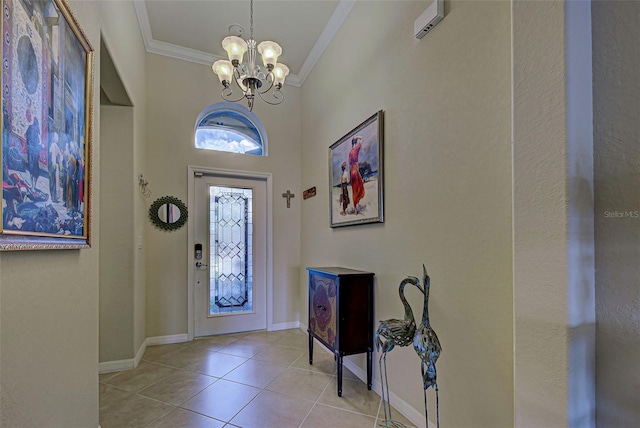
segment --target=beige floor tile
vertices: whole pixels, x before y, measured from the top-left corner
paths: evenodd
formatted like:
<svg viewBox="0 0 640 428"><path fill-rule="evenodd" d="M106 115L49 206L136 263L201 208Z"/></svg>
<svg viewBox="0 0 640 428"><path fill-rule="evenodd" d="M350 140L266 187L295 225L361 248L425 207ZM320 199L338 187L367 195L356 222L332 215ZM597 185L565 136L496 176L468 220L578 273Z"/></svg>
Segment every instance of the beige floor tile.
<svg viewBox="0 0 640 428"><path fill-rule="evenodd" d="M198 373L184 372L177 372L158 382L140 391L139 394L176 406L181 404L194 396L219 379Z"/></svg>
<svg viewBox="0 0 640 428"><path fill-rule="evenodd" d="M185 349L202 350L211 353L217 352L227 346L228 346L228 343L211 340L203 339L198 339L182 344L182 348Z"/></svg>
<svg viewBox="0 0 640 428"><path fill-rule="evenodd" d="M331 375L335 373L337 369L337 365L334 356L322 350L314 348L313 360L313 364L309 365L309 357L308 350L305 350L301 356L291 365L294 367Z"/></svg>
<svg viewBox="0 0 640 428"><path fill-rule="evenodd" d="M265 330L259 330L261 331L256 331L248 333L243 336L243 339L253 340L262 342L268 344L272 344L274 343L285 335L285 331L277 331L269 332Z"/></svg>
<svg viewBox="0 0 640 428"><path fill-rule="evenodd" d="M176 368L183 368L200 360L211 354L211 352L206 349L198 347L183 346L179 346L171 351L158 356L150 357L153 359L146 359L149 361Z"/></svg>
<svg viewBox="0 0 640 428"><path fill-rule="evenodd" d="M183 409L177 408L148 426L148 428L222 428L226 423Z"/></svg>
<svg viewBox="0 0 640 428"><path fill-rule="evenodd" d="M282 395L269 391L263 391L243 409L230 422L236 426L250 428L258 427L269 428L275 428L298 427L313 406L313 402L297 398Z"/></svg>
<svg viewBox="0 0 640 428"><path fill-rule="evenodd" d="M282 373L286 370L286 366L263 361L253 360L249 360L226 375L224 379L260 388L264 388L268 385Z"/></svg>
<svg viewBox="0 0 640 428"><path fill-rule="evenodd" d="M415 428L415 424L410 421L396 409L392 405L391 412L391 421L398 422L403 425L407 428ZM382 404L381 405L378 414L378 424L385 425L385 417L384 410ZM387 424L391 427L393 426L391 423ZM389 415L386 416L389 417Z"/></svg>
<svg viewBox="0 0 640 428"><path fill-rule="evenodd" d="M192 371L216 377L222 377L248 360L246 358L220 353L213 353L183 368L188 371Z"/></svg>
<svg viewBox="0 0 640 428"><path fill-rule="evenodd" d="M343 379L347 378L348 379L357 380L361 381L361 379L356 375L348 369L343 365Z"/></svg>
<svg viewBox="0 0 640 428"><path fill-rule="evenodd" d="M101 412L99 421L101 428L142 428L165 415L169 413L174 407L136 394L135 393L117 405L111 408L107 411Z"/></svg>
<svg viewBox="0 0 640 428"><path fill-rule="evenodd" d="M112 372L108 373L100 373L99 376L99 382L101 382L120 373L118 372Z"/></svg>
<svg viewBox="0 0 640 428"><path fill-rule="evenodd" d="M267 389L278 393L314 401L318 399L329 383L332 379L332 376L320 373L293 368L289 368L270 384Z"/></svg>
<svg viewBox="0 0 640 428"><path fill-rule="evenodd" d="M180 348L180 344L169 344L167 345L156 345L147 347L144 354L142 358L144 360L150 361L154 361L158 357L167 353L171 352Z"/></svg>
<svg viewBox="0 0 640 428"><path fill-rule="evenodd" d="M376 428L376 419L370 416L355 413L319 404L316 404L304 422L301 426L303 428L324 428L329 427L352 428Z"/></svg>
<svg viewBox="0 0 640 428"><path fill-rule="evenodd" d="M163 379L176 372L177 370L172 368L146 361L142 361L136 369L124 371L115 376L108 378L102 382L128 391L135 392L139 391Z"/></svg>
<svg viewBox="0 0 640 428"><path fill-rule="evenodd" d="M233 334L216 335L196 337L194 340L197 341L207 341L212 343L227 344L234 342L242 338L247 333L237 333Z"/></svg>
<svg viewBox="0 0 640 428"><path fill-rule="evenodd" d="M101 415L104 412L108 412L113 409L120 405L124 401L129 398L135 393L126 391L116 387L102 383L99 383L99 410Z"/></svg>
<svg viewBox="0 0 640 428"><path fill-rule="evenodd" d="M285 334L277 340L274 344L283 346L287 346L294 347L307 350L309 342L307 334L298 329L295 330L285 330Z"/></svg>
<svg viewBox="0 0 640 428"><path fill-rule="evenodd" d="M276 346L272 345L252 357L254 359L262 361L267 361L278 364L289 366L299 358L304 352L302 349L288 347Z"/></svg>
<svg viewBox="0 0 640 428"><path fill-rule="evenodd" d="M365 414L374 417L378 414L380 398L374 391L368 390L365 382L343 378L343 384L342 397L338 397L337 392L337 381L335 376L320 398L319 403L327 405Z"/></svg>
<svg viewBox="0 0 640 428"><path fill-rule="evenodd" d="M228 421L232 418L261 391L260 389L221 379L179 407L193 411L219 420Z"/></svg>
<svg viewBox="0 0 640 428"><path fill-rule="evenodd" d="M228 345L225 347L219 350L219 352L223 353L247 358L251 358L258 353L264 350L268 345L261 341L257 340L246 339L242 339Z"/></svg>
<svg viewBox="0 0 640 428"><path fill-rule="evenodd" d="M310 409L316 399L325 404L330 412L342 416L334 427L369 426L370 420L365 417L363 426L360 413L375 419L378 412L380 399L376 394L366 390L365 384L345 368L343 375L343 398L337 398L335 377L336 363L333 356L315 344L314 365L308 365L308 339L306 333L296 329L273 332L260 331L202 338L185 343L148 347L138 369L117 373L100 375L100 420L103 428L115 427L186 428L209 427L286 428L299 426L297 412L304 413L304 409ZM305 426L315 426L317 416L305 412ZM284 405L285 411L278 403L296 403ZM330 425L325 422L322 427L334 426Z"/></svg>

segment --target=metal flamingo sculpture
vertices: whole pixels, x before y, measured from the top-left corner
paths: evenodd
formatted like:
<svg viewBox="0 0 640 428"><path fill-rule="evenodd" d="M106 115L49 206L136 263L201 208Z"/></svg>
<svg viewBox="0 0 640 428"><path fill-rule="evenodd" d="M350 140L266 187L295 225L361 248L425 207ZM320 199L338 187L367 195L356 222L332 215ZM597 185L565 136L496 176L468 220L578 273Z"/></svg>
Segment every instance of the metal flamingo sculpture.
<svg viewBox="0 0 640 428"><path fill-rule="evenodd" d="M426 392L429 387L434 387L436 394L436 417L437 427L439 427L439 408L438 389L435 364L441 352L441 346L438 338L435 332L430 325L429 319L428 306L430 286L430 279L423 264L424 305L423 308L422 322L417 328L414 336L413 343L414 348L421 360L421 369L424 393L425 411L426 425L428 428L428 421L427 398Z"/></svg>
<svg viewBox="0 0 640 428"><path fill-rule="evenodd" d="M379 360L382 391L382 397L385 416L385 426L389 427L389 423L395 427L404 426L392 420L389 398L386 364L386 355L396 346L405 347L412 343L416 329L416 324L412 310L404 295L404 289L407 284L411 284L417 287L424 293L419 283L418 278L409 276L402 281L399 286L399 295L405 309L404 319L390 319L381 321L375 335L376 348L379 352L382 348L382 353ZM384 370L382 368L384 359ZM385 403L385 394L386 396L386 406Z"/></svg>

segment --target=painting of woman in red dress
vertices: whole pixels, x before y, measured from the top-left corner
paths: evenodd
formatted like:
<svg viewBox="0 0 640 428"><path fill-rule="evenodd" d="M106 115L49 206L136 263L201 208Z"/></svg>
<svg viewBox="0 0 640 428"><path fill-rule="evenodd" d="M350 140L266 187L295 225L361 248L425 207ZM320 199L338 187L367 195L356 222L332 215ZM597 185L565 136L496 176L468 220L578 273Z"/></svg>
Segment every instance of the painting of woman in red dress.
<svg viewBox="0 0 640 428"><path fill-rule="evenodd" d="M363 136L356 136L352 138L352 147L349 153L350 179L352 191L352 198L355 214L358 214L358 204L365 194L364 183L359 170L359 164L358 160L359 154L362 144Z"/></svg>
<svg viewBox="0 0 640 428"><path fill-rule="evenodd" d="M383 125L383 111L380 110L329 147L330 221L330 227L337 227L378 222L383 223L383 164L382 153L384 132Z"/></svg>

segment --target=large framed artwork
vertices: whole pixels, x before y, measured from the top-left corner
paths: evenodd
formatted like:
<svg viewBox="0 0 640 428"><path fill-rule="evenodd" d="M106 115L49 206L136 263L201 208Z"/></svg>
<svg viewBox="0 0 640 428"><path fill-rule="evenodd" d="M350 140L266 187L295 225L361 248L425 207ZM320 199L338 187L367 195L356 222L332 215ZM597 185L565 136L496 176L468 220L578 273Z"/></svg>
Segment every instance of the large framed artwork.
<svg viewBox="0 0 640 428"><path fill-rule="evenodd" d="M64 0L2 0L2 164L3 180L0 238L0 250L78 249L90 247L90 217L92 111L93 99L93 48Z"/></svg>
<svg viewBox="0 0 640 428"><path fill-rule="evenodd" d="M329 151L330 227L336 227L383 222L383 142L384 138L383 111L381 110L370 117L331 146Z"/></svg>

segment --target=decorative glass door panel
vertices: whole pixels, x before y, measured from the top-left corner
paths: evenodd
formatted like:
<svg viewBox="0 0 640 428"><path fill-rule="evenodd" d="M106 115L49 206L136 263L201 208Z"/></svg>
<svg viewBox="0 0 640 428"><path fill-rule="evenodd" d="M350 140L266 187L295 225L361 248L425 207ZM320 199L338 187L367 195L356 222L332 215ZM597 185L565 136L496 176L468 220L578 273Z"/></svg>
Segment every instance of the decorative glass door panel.
<svg viewBox="0 0 640 428"><path fill-rule="evenodd" d="M209 316L215 316L225 314L253 312L253 299L252 256L253 252L252 219L252 205L253 193L252 189L247 189L213 186L209 186L210 202L210 247Z"/></svg>
<svg viewBox="0 0 640 428"><path fill-rule="evenodd" d="M265 180L242 177L214 176L196 176L194 184L195 196L193 222L194 244L202 246L202 260L194 259L194 336L204 336L262 329L266 328L267 301L266 292L267 262L267 184Z"/></svg>

